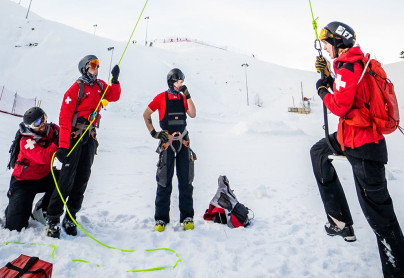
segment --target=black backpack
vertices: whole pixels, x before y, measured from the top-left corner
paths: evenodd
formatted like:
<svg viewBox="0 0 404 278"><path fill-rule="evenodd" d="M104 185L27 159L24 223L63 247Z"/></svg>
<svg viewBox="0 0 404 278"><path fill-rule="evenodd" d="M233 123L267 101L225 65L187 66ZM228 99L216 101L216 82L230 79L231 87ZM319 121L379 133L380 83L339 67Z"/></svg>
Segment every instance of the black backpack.
<svg viewBox="0 0 404 278"><path fill-rule="evenodd" d="M20 151L20 141L22 137L22 135L19 129L18 129L16 133L15 138L12 143L9 151L10 155L10 159L8 164L7 167L8 169L12 169L16 166L15 165L17 162L18 155Z"/></svg>

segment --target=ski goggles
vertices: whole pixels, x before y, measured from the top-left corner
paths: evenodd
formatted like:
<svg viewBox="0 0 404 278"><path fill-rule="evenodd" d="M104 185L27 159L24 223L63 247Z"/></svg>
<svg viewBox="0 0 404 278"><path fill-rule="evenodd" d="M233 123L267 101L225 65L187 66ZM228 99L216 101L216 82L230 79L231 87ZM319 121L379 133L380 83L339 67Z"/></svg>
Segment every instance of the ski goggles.
<svg viewBox="0 0 404 278"><path fill-rule="evenodd" d="M29 125L30 128L35 128L39 127L42 123L46 123L47 121L47 116L45 113L43 116L38 119L34 121L34 122Z"/></svg>
<svg viewBox="0 0 404 278"><path fill-rule="evenodd" d="M92 60L88 63L88 67L91 68L99 68L100 64L98 59L93 59L95 60Z"/></svg>
<svg viewBox="0 0 404 278"><path fill-rule="evenodd" d="M322 40L326 40L330 38L333 38L334 36L328 29L324 28L323 28L320 33L319 39Z"/></svg>

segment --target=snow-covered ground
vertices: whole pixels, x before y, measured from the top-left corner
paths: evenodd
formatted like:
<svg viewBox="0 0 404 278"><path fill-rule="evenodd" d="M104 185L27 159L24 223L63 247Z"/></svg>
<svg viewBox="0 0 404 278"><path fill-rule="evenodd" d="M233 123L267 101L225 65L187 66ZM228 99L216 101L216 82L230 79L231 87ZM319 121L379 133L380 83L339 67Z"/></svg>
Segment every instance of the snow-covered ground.
<svg viewBox="0 0 404 278"><path fill-rule="evenodd" d="M122 95L120 101L106 106L98 133L99 147L82 209L77 220L87 232L105 244L123 249L137 250L129 253L107 248L92 240L80 231L78 237L70 237L63 233L60 240L46 237L43 225L31 220L28 228L19 233L0 229L0 265L4 265L21 254L34 255L54 264L53 277L157 277L161 275L169 277L382 277L382 272L375 237L362 213L357 200L351 169L346 162L338 161L334 162L344 187L353 216L358 241L346 244L341 238L330 238L324 233L325 214L312 171L309 155L309 148L323 136L322 123L322 102L315 92L316 73L285 68L226 51L188 43L177 43L163 46L147 47L130 44L121 64L121 77ZM76 63L86 54L96 54L101 60L100 79L107 79L111 52L106 51L109 46L115 46L113 61L118 62L126 43L108 40L30 15L30 21L24 20L26 10L7 0L0 0L0 84L30 98L38 96L51 121L58 122L58 114L63 94L79 76ZM178 197L175 176L171 210L171 222L164 233L154 232L155 167L158 157L155 151L157 141L150 137L143 120L142 113L154 96L166 89L166 74L172 67L179 67L185 72L187 85L197 108L197 118L187 120L193 148L198 156L194 186L195 230L184 232L179 225ZM225 226L204 221L202 217L216 191L218 175L227 175L238 199L255 213L253 223L249 228L230 229ZM404 190L402 183L404 176L402 135L398 132L388 136L389 163L386 168L389 186L399 223L404 224ZM6 169L9 147L21 119L0 113L2 128L0 143L0 217L4 219L3 212L8 203L7 194L11 172ZM385 66L398 92L403 116L404 62ZM305 96L311 98L312 113L308 115L288 113L287 106L300 105L302 81ZM173 266L177 261L177 254L181 260L176 268L139 274L127 273L126 270ZM246 106L246 87L243 63L248 63L248 87L250 106ZM330 116L331 130L336 130L337 118ZM37 243L46 246L9 244L5 242ZM165 251L145 252L155 248L170 248L176 252ZM156 112L153 116L154 126L159 127ZM86 260L96 264L75 262L71 259ZM255 106L256 99L260 100L262 107ZM53 260L51 244L56 246ZM39 43L30 48L29 43Z"/></svg>

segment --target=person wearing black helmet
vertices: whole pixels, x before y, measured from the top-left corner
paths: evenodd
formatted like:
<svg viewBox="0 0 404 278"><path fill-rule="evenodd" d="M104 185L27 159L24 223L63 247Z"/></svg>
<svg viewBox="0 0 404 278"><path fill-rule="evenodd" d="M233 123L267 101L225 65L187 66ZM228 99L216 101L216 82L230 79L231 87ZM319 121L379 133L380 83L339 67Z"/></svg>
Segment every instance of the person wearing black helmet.
<svg viewBox="0 0 404 278"><path fill-rule="evenodd" d="M5 213L6 217L5 227L11 230L15 230L20 231L28 226L28 222L31 212L34 199L36 194L45 192L45 195L37 205L35 211L39 211L46 214L46 210L50 195L54 189L54 183L50 168L52 156L58 149L58 137L59 127L52 123L47 124L47 116L43 109L36 107L32 107L26 111L23 117L23 121L19 126L20 139L19 143L19 152L15 164L10 167L14 167L7 195L9 199L9 203ZM54 175L58 175L57 170Z"/></svg>
<svg viewBox="0 0 404 278"><path fill-rule="evenodd" d="M350 121L358 120L359 115L352 112L357 110L369 103L369 88L367 82L359 82L364 68L363 61L364 55L359 46L355 46L356 40L356 34L350 26L340 22L331 22L320 32L320 39L324 44L324 48L328 53L331 59L335 59L333 63L335 79L331 74L324 57L316 57L316 71L324 73L324 78L318 80L316 85L318 93L327 108L334 114L340 117L340 122L337 132L329 136L330 144L338 154L345 155L352 167L358 198L363 212L369 224L376 235L384 277L404 277L404 238L395 214L392 201L387 188L387 182L385 176L385 165L387 161L387 153L386 142L382 134L373 129L371 125L367 126L350 125L344 121L350 114ZM323 138L313 146L310 151L313 169L325 210L328 221L325 226L326 233L332 236L339 235L349 242L356 240L351 213L340 181L329 157L334 152ZM331 89L332 93L327 89Z"/></svg>
<svg viewBox="0 0 404 278"><path fill-rule="evenodd" d="M97 78L100 65L98 58L94 55L87 55L79 61L78 68L81 76L67 91L64 95L61 107L59 119L60 130L59 143L59 149L56 154L57 159L62 162L62 166L58 185L62 195L65 200L73 218L75 218L82 205L84 195L91 172L91 169L98 144L96 137L96 128L99 124L101 118L100 113L101 108L100 101L105 89L106 90L104 98L110 102L119 101L121 90L118 78L120 70L117 64L112 70L112 83L107 89L107 84L103 81ZM51 196L48 208L46 234L51 237L59 238L60 234L60 226L59 228L60 217L64 211L64 205L56 189ZM63 220L62 226L68 235L77 235L77 228L70 216L66 214ZM88 127L88 130L82 139L79 141L80 137ZM69 156L68 155L77 142L79 142Z"/></svg>
<svg viewBox="0 0 404 278"><path fill-rule="evenodd" d="M179 68L173 68L167 75L168 90L157 95L145 110L143 116L148 130L152 137L159 140L159 145L158 149L159 157L158 167L156 176L157 184L157 190L155 202L155 231L162 232L170 221L169 213L170 207L170 198L172 190L172 180L174 173L174 163L177 170L179 197L180 221L186 231L194 228L193 218L194 214L193 205L193 188L192 184L194 176L194 160L196 160L195 154L190 148L188 131L186 130L187 122L187 115L193 119L196 115L196 109L189 92L188 88L183 84L185 76ZM160 126L162 130L157 132L154 128L151 117L152 113L157 110L159 111Z"/></svg>

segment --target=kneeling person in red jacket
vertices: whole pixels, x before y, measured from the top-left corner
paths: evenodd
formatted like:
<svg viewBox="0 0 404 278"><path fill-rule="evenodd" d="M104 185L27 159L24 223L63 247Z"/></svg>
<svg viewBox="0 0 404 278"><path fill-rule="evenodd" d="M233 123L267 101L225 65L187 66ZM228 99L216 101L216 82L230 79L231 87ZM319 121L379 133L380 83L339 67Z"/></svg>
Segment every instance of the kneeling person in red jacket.
<svg viewBox="0 0 404 278"><path fill-rule="evenodd" d="M330 135L328 144L325 138L314 144L310 151L314 173L328 220L325 226L326 233L332 236L339 235L349 242L357 240L353 228L353 221L345 195L339 179L330 159L327 157L333 153L332 148L339 154L345 155L352 167L358 197L363 213L376 236L381 260L384 277L404 277L404 237L395 214L392 201L387 188L387 182L385 176L385 165L387 161L387 154L386 141L382 134L374 132L372 126L362 127L351 125L345 121L350 111L369 105L370 101L368 84L360 80L364 67L362 62L364 55L359 46L354 46L356 39L355 31L346 24L339 22L331 22L321 31L320 38L324 44L324 48L334 61L335 80L331 75L323 57L317 57L316 66L317 70L324 72L325 78L318 80L316 85L318 93L326 106L332 113L340 117L340 122L337 133ZM327 90L328 86L332 89L333 93Z"/></svg>
<svg viewBox="0 0 404 278"><path fill-rule="evenodd" d="M9 199L9 203L6 209L6 222L5 227L11 230L15 230L19 231L23 228L28 226L28 222L31 212L34 199L36 194L46 192L45 197L41 200L42 205L36 209L42 208L45 212L51 194L55 188L53 178L50 169L52 155L58 150L58 137L59 127L53 123L47 124L47 117L44 111L38 107L33 107L26 111L23 118L23 122L20 125L20 132L22 136L20 142L20 151L18 155L10 183L10 187L7 194Z"/></svg>
<svg viewBox="0 0 404 278"><path fill-rule="evenodd" d="M65 93L61 107L59 119L60 130L59 143L59 149L55 156L63 163L58 184L61 193L74 220L77 213L81 208L84 197L84 195L91 172L91 168L98 145L96 137L96 127L99 125L101 105L99 105L97 111L95 111L107 86L105 82L97 78L99 65L99 61L97 57L93 55L87 55L80 61L78 66L79 70L82 75ZM64 205L56 189L52 195L49 204L47 214L47 227L46 232L48 236L60 238L60 229L59 224ZM120 70L117 64L112 70L112 84L108 88L104 96L110 103L120 99L121 90L118 78ZM77 235L77 227L68 214L66 215L62 225L66 233L73 236ZM79 142L81 136L88 127L88 131ZM78 141L78 144L68 157L68 155ZM92 120L94 120L93 124L89 127Z"/></svg>

